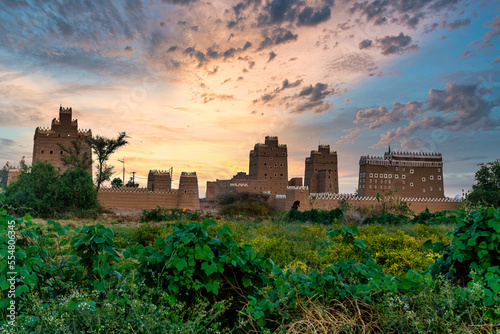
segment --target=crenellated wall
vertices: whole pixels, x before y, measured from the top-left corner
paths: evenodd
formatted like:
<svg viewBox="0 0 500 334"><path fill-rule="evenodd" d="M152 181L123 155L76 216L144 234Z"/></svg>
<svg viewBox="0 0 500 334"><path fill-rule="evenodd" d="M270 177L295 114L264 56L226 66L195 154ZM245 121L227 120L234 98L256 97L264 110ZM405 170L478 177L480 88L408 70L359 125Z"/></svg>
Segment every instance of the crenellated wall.
<svg viewBox="0 0 500 334"><path fill-rule="evenodd" d="M147 188L120 187L104 188L99 189L98 199L105 208L116 209L153 209L159 206L165 208L174 209L176 208L181 209L185 208L189 210L199 210L200 208L197 177L195 173L190 173L182 172L179 184L179 190L174 190L170 191L164 190L157 190L153 191Z"/></svg>
<svg viewBox="0 0 500 334"><path fill-rule="evenodd" d="M325 210L332 210L340 206L340 201L346 199L349 203L355 207L375 206L379 203L375 197L356 197L351 194L333 194L329 193L313 194L308 194L308 187L287 187L287 192L285 210L289 210L297 199L300 203L299 210L302 211L314 209ZM440 198L433 199L425 198L401 198L401 200L407 203L413 211L417 214L428 208L430 212L445 210L453 210L457 209L461 201L460 200Z"/></svg>

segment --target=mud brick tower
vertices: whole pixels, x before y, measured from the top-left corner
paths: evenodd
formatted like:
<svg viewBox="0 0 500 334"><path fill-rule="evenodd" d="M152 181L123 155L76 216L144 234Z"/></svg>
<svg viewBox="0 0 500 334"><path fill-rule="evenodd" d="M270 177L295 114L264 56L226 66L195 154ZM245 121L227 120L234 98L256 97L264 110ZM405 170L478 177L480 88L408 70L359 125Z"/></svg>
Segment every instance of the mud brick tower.
<svg viewBox="0 0 500 334"><path fill-rule="evenodd" d="M172 176L170 171L166 171L150 170L148 176L147 186L148 190L153 191L158 190L167 191L171 191L171 186Z"/></svg>
<svg viewBox="0 0 500 334"><path fill-rule="evenodd" d="M72 108L64 108L61 106L59 110L59 119L53 118L50 128L37 127L35 131L33 151L33 162L38 161L43 161L53 164L59 171L65 171L69 167L62 165L61 156L66 153L62 151L58 144L60 144L67 148L72 147L72 141L81 141L82 154L88 155L91 159L92 155L91 147L85 141L91 138L92 134L91 130L78 130L78 120L72 120ZM92 174L92 165L87 171Z"/></svg>
<svg viewBox="0 0 500 334"><path fill-rule="evenodd" d="M249 158L249 173L248 178L252 180L267 180L268 189L273 194L285 195L288 182L287 151L287 146L278 143L278 137L274 136L265 136L265 143L261 143L255 144L254 149L250 151Z"/></svg>
<svg viewBox="0 0 500 334"><path fill-rule="evenodd" d="M310 193L339 193L338 178L338 160L336 151L330 151L330 145L319 145L317 151L311 151L311 155L305 159L305 181L304 185L309 188Z"/></svg>

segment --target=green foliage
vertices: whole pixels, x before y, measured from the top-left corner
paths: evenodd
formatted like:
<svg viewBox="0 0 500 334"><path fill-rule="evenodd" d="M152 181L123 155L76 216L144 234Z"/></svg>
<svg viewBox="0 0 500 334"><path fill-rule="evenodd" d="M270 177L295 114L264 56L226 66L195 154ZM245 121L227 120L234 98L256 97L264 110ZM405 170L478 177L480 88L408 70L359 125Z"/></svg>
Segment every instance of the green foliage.
<svg viewBox="0 0 500 334"><path fill-rule="evenodd" d="M115 177L117 178L114 178L111 182L111 186L114 187L121 187L123 186L123 182L121 178Z"/></svg>
<svg viewBox="0 0 500 334"><path fill-rule="evenodd" d="M130 178L130 179L127 183L126 185L125 183L125 187L129 187L136 188L140 185L139 184L134 182L132 178Z"/></svg>
<svg viewBox="0 0 500 334"><path fill-rule="evenodd" d="M96 190L96 195L99 190L103 182L109 180L113 173L112 174L113 167L106 164L111 154L115 153L119 148L128 144L128 142L126 139L128 137L125 132L121 132L116 139L103 137L98 135L90 139L88 142L97 158L97 164L96 181L97 185Z"/></svg>
<svg viewBox="0 0 500 334"><path fill-rule="evenodd" d="M472 190L466 197L466 201L471 202L469 203L480 205L480 204L489 206L500 207L500 159L495 160L495 161L484 164L479 164L480 168L475 175L476 184L472 186Z"/></svg>
<svg viewBox="0 0 500 334"><path fill-rule="evenodd" d="M450 216L450 220L458 225L452 233L453 237L451 245L446 248L442 256L428 269L435 277L439 274L449 277L462 284L478 284L482 286L485 297L483 303L488 309L487 316L492 319L498 319L500 315L498 308L491 308L500 305L500 208L486 207L482 207L469 211L461 210L455 214ZM441 251L444 247L441 243L433 243L429 241L426 246Z"/></svg>
<svg viewBox="0 0 500 334"><path fill-rule="evenodd" d="M6 162L6 163L2 168L0 171L0 187L6 186L8 177L8 173L10 166L9 167L9 162Z"/></svg>
<svg viewBox="0 0 500 334"><path fill-rule="evenodd" d="M89 156L87 152L82 152L82 140L75 140L71 142L71 146L67 147L63 146L62 144L58 143L58 145L62 151L67 154L61 156L61 160L65 166L70 166L68 167L79 169L86 170L90 168L92 164L91 156Z"/></svg>
<svg viewBox="0 0 500 334"><path fill-rule="evenodd" d="M179 220L188 221L196 221L200 220L201 216L200 212L197 212L184 209L169 209L163 208L158 206L156 209L148 210L143 210L142 212L140 222L156 222L175 221Z"/></svg>
<svg viewBox="0 0 500 334"><path fill-rule="evenodd" d="M445 210L443 211L436 211L438 212L431 213L427 207L424 211L414 216L411 220L412 223L419 224L427 225L432 224L439 224L448 223L447 214L448 213L450 212Z"/></svg>
<svg viewBox="0 0 500 334"><path fill-rule="evenodd" d="M335 222L343 217L343 211L340 207L330 211L313 209L306 211L300 211L293 209L287 212L287 217L288 221L310 222L314 223L329 224L335 223Z"/></svg>
<svg viewBox="0 0 500 334"><path fill-rule="evenodd" d="M12 207L18 208L18 213L23 214L29 212L34 215L45 217L52 217L69 213L86 216L87 215L96 216L99 205L95 197L95 191L91 177L85 170L77 169L69 169L62 173L58 172L52 164L40 162L35 162L31 168L23 168L18 178L10 185L6 188L5 197L5 204Z"/></svg>
<svg viewBox="0 0 500 334"><path fill-rule="evenodd" d="M131 257L140 262L138 269L148 287L158 287L164 289L170 294L169 300L172 305L180 301L189 304L201 298L213 302L231 299L232 309L240 309L247 300L247 296L264 287L269 283L269 275L274 265L270 260L265 260L253 251L251 245L240 245L233 239L231 229L225 225L217 229L218 236L211 238L207 232L207 227L216 225L215 221L206 218L202 223L195 222L173 229L172 234L164 238L158 237L154 246L145 247L141 245L129 248L124 253L125 258ZM234 310L232 316L228 316L228 321L235 321Z"/></svg>
<svg viewBox="0 0 500 334"><path fill-rule="evenodd" d="M371 224L390 225L394 225L403 224L409 222L409 218L407 216L403 215L397 215L389 212L385 212L378 215L373 215L365 218L363 222L363 224Z"/></svg>
<svg viewBox="0 0 500 334"><path fill-rule="evenodd" d="M145 223L134 229L133 233L132 242L140 244L146 246L150 245L154 245L156 239L161 236L165 237L165 229L163 226L150 224L149 223Z"/></svg>

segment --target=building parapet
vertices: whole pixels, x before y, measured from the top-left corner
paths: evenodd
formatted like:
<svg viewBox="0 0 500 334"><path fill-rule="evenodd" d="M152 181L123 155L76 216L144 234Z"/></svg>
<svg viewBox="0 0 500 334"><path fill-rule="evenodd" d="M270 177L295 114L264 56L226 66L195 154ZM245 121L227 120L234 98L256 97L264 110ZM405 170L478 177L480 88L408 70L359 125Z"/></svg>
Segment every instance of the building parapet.
<svg viewBox="0 0 500 334"><path fill-rule="evenodd" d="M360 201L371 201L376 200L376 197L364 196L360 197L353 194L345 194L323 193L312 193L309 195L309 199L334 200L340 200L342 199ZM404 197L399 199L402 201L409 202L444 202L457 203L461 202L461 199L447 198L418 198Z"/></svg>
<svg viewBox="0 0 500 334"><path fill-rule="evenodd" d="M233 187L246 187L250 186L246 183L230 183L230 185L228 186Z"/></svg>
<svg viewBox="0 0 500 334"><path fill-rule="evenodd" d="M410 167L442 167L443 165L442 161L436 162L437 161L432 162L428 161L407 161L393 160L385 159L382 157L377 157L361 156L359 163L360 165L364 165L368 164L370 165L387 166Z"/></svg>
<svg viewBox="0 0 500 334"><path fill-rule="evenodd" d="M307 190L309 189L308 186L287 186L287 190Z"/></svg>
<svg viewBox="0 0 500 334"><path fill-rule="evenodd" d="M148 173L153 174L168 174L168 175L170 174L170 170L150 170L150 172Z"/></svg>
<svg viewBox="0 0 500 334"><path fill-rule="evenodd" d="M275 196L275 199L286 199L286 195L281 195L279 194Z"/></svg>
<svg viewBox="0 0 500 334"><path fill-rule="evenodd" d="M182 176L196 177L196 172L182 172L181 175Z"/></svg>
<svg viewBox="0 0 500 334"><path fill-rule="evenodd" d="M101 187L99 191L100 192L126 192L133 193L159 193L174 194L178 192L178 190L169 190L171 191L163 190L156 190L152 191L146 187L136 187L138 188L132 187Z"/></svg>

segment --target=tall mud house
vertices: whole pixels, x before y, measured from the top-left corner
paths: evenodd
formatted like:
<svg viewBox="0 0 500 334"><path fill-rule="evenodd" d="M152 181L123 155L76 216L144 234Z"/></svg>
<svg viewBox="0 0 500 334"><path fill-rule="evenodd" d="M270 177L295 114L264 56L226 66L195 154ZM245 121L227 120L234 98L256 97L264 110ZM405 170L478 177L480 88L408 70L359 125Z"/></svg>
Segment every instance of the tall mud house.
<svg viewBox="0 0 500 334"><path fill-rule="evenodd" d="M91 147L87 144L86 140L91 138L92 134L91 130L82 130L78 129L78 121L72 119L72 108L64 108L61 106L59 110L59 119L53 118L50 128L37 127L35 131L33 151L33 162L38 161L48 162L55 166L59 171L64 171L69 168L63 164L61 158L65 153L58 144L60 144L67 148L72 147L72 141L80 141L81 145L81 155L87 155L91 160L92 154ZM92 165L87 170L92 176Z"/></svg>
<svg viewBox="0 0 500 334"><path fill-rule="evenodd" d="M395 191L399 197L418 198L444 198L443 169L443 163L441 153L398 152L391 152L390 147L383 157L379 157L361 156L359 163L359 173L358 192L359 196L375 196L379 193L382 194Z"/></svg>

